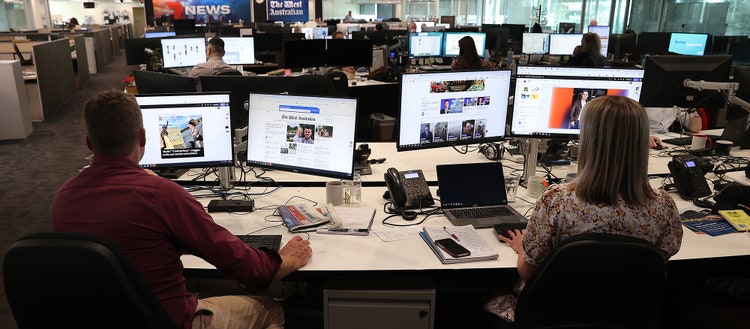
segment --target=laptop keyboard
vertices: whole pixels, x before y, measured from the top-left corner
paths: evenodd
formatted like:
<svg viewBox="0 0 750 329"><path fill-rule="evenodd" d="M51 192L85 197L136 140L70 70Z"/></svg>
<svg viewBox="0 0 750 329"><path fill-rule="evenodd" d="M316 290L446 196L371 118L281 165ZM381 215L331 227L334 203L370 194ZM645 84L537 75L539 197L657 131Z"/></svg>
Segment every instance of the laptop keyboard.
<svg viewBox="0 0 750 329"><path fill-rule="evenodd" d="M472 208L453 209L449 211L457 218L462 219L481 218L503 216L510 216L514 213L505 207L476 207Z"/></svg>
<svg viewBox="0 0 750 329"><path fill-rule="evenodd" d="M273 250L279 250L282 236L280 235L260 235L255 234L251 235L236 235L240 240L251 247L258 249L258 248L263 247Z"/></svg>
<svg viewBox="0 0 750 329"><path fill-rule="evenodd" d="M526 223L524 222L517 222L513 223L504 223L494 224L493 227L496 233L496 234L501 235L507 238L511 238L510 237L508 233L509 230L522 230L526 228Z"/></svg>

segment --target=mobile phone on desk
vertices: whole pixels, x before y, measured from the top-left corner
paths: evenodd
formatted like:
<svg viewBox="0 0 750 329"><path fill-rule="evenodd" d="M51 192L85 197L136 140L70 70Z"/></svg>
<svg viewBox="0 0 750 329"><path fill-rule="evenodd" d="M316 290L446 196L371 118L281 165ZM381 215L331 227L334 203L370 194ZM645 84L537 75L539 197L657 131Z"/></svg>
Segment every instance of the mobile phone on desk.
<svg viewBox="0 0 750 329"><path fill-rule="evenodd" d="M446 252L453 257L457 257L456 258L468 256L471 254L469 250L459 244L454 240L450 238L435 240L435 244Z"/></svg>

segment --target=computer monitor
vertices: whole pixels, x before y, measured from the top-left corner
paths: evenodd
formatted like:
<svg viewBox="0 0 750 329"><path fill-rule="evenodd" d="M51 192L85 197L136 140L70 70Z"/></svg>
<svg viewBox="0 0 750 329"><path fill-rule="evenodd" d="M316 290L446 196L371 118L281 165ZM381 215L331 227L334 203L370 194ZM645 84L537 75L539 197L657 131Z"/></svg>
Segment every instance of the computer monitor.
<svg viewBox="0 0 750 329"><path fill-rule="evenodd" d="M344 179L352 179L354 170L355 129L356 123L357 99L271 94L261 94L249 93L247 165Z"/></svg>
<svg viewBox="0 0 750 329"><path fill-rule="evenodd" d="M303 27L302 29L301 27L301 32L305 35L305 39L313 39L314 33L314 32L313 28L309 27Z"/></svg>
<svg viewBox="0 0 750 329"><path fill-rule="evenodd" d="M550 34L549 51L549 55L572 55L575 47L580 45L582 38L583 34Z"/></svg>
<svg viewBox="0 0 750 329"><path fill-rule="evenodd" d="M505 135L511 72L507 70L494 70L490 71L472 71L438 72L406 74L402 76L397 147L397 151L403 151L468 144L475 144L502 140Z"/></svg>
<svg viewBox="0 0 750 329"><path fill-rule="evenodd" d="M747 102L750 102L750 67L735 67L733 73L733 81L739 83L739 88L736 93L736 96L742 99Z"/></svg>
<svg viewBox="0 0 750 329"><path fill-rule="evenodd" d="M325 39L329 34L329 28L327 27L315 27L313 31L313 39Z"/></svg>
<svg viewBox="0 0 750 329"><path fill-rule="evenodd" d="M322 67L326 65L326 39L311 39L309 40L288 40L284 42L283 59L283 68L289 68L296 69L316 67Z"/></svg>
<svg viewBox="0 0 750 329"><path fill-rule="evenodd" d="M513 40L522 40L523 34L524 32L528 32L528 28L525 25L521 24L509 24L505 23L507 24L502 24L502 27L508 29L509 31L509 38Z"/></svg>
<svg viewBox="0 0 750 329"><path fill-rule="evenodd" d="M281 51L283 47L281 39L281 33L262 33L258 34L253 35L256 53L263 52L268 52Z"/></svg>
<svg viewBox="0 0 750 329"><path fill-rule="evenodd" d="M377 46L387 44L387 37L385 32L381 31L356 31L351 33L351 39L356 39L363 40L363 39L372 41L373 45Z"/></svg>
<svg viewBox="0 0 750 329"><path fill-rule="evenodd" d="M165 68L189 67L206 61L206 43L204 38L171 38L167 39L161 39L163 66Z"/></svg>
<svg viewBox="0 0 750 329"><path fill-rule="evenodd" d="M636 50L636 35L632 32L627 34L612 34L608 46L608 53L611 54L615 62L625 61L626 57L628 62L635 62L639 60Z"/></svg>
<svg viewBox="0 0 750 329"><path fill-rule="evenodd" d="M645 71L641 104L647 107L670 107L674 106L687 107L692 107L701 101L700 107L722 107L723 97L719 97L711 103L707 104L703 102L706 97L717 94L715 91L700 91L683 86L683 81L687 79L698 81L702 80L712 82L725 82L729 81L732 62L732 55L694 56L670 55L662 55L658 56L646 56L643 62L643 67Z"/></svg>
<svg viewBox="0 0 750 329"><path fill-rule="evenodd" d="M414 22L416 25L416 32L422 32L422 28L423 26L428 27L433 27L435 26L435 22L431 21L416 21Z"/></svg>
<svg viewBox="0 0 750 329"><path fill-rule="evenodd" d="M545 54L549 53L550 41L550 33L523 33L522 52L524 54Z"/></svg>
<svg viewBox="0 0 750 329"><path fill-rule="evenodd" d="M151 54L145 50L158 51L161 47L161 38L141 38L139 39L123 39L126 56L126 61L127 65L137 65L150 63L149 62ZM157 56L161 54L157 52Z"/></svg>
<svg viewBox="0 0 750 329"><path fill-rule="evenodd" d="M373 45L372 40L358 40L336 39L327 39L326 42L325 61L327 66L344 66L371 67L373 59L372 56Z"/></svg>
<svg viewBox="0 0 750 329"><path fill-rule="evenodd" d="M682 55L703 56L705 53L708 38L708 34L696 33L682 33L672 32L669 43L668 52Z"/></svg>
<svg viewBox="0 0 750 329"><path fill-rule="evenodd" d="M599 37L601 42L601 55L606 57L607 55L610 33L610 26L598 25L588 26L588 32L596 33Z"/></svg>
<svg viewBox="0 0 750 329"><path fill-rule="evenodd" d="M182 94L154 95L137 95L136 99L141 109L146 136L146 143L143 156L139 163L141 167L155 169L229 166L233 165L233 148L230 123L229 93L184 93Z"/></svg>
<svg viewBox="0 0 750 329"><path fill-rule="evenodd" d="M484 57L484 52L486 40L486 34L482 32L444 32L443 51L443 57L457 57L460 51L459 44L459 40L467 36L473 39L476 47L477 53L480 57Z"/></svg>
<svg viewBox="0 0 750 329"><path fill-rule="evenodd" d="M576 23L568 22L561 22L559 23L558 24L558 33L565 34L574 34L577 32L576 29Z"/></svg>
<svg viewBox="0 0 750 329"><path fill-rule="evenodd" d="M176 32L174 31L166 31L154 32L146 31L145 36L145 38L161 38L172 37L176 36Z"/></svg>
<svg viewBox="0 0 750 329"><path fill-rule="evenodd" d="M196 92L196 83L195 79L190 77L164 73L148 71L133 70L132 73L138 90L138 94L154 94L175 93Z"/></svg>
<svg viewBox="0 0 750 329"><path fill-rule="evenodd" d="M174 32L175 31L177 35L184 34L191 34L196 33L196 19L179 19L173 21Z"/></svg>
<svg viewBox="0 0 750 329"><path fill-rule="evenodd" d="M644 74L644 70L634 69L593 68L567 67L530 66L518 66L517 72L513 112L510 135L517 136L532 136L556 139L577 138L580 131L580 124L573 116L573 105L576 100L585 97L589 100L599 96L612 95L625 96L638 101L641 95L641 87Z"/></svg>
<svg viewBox="0 0 750 329"><path fill-rule="evenodd" d="M491 27L483 27L481 31L485 33L486 37L485 49L490 51L491 56L499 56L503 54L509 47L509 30L501 27L497 28Z"/></svg>
<svg viewBox="0 0 750 329"><path fill-rule="evenodd" d="M442 56L443 32L413 32L409 34L409 58L430 57L438 57Z"/></svg>
<svg viewBox="0 0 750 329"><path fill-rule="evenodd" d="M254 37L221 37L225 44L224 48L225 52L223 59L228 65L234 65L255 64L255 52Z"/></svg>
<svg viewBox="0 0 750 329"><path fill-rule="evenodd" d="M669 44L671 37L671 32L643 32L638 35L637 42L637 52L643 56L648 55L663 55L668 54Z"/></svg>

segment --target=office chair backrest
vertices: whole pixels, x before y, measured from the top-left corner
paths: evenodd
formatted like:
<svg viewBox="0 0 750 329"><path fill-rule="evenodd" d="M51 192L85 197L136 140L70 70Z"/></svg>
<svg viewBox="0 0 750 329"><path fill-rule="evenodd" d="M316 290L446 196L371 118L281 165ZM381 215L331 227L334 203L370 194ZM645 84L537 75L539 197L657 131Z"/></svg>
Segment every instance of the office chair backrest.
<svg viewBox="0 0 750 329"><path fill-rule="evenodd" d="M301 75L294 78L294 94L297 95L322 96L336 96L336 89L332 80L326 76L314 74L312 75Z"/></svg>
<svg viewBox="0 0 750 329"><path fill-rule="evenodd" d="M347 74L341 71L333 71L326 74L326 76L332 80L335 90L337 96L347 96L349 87L348 84L348 78Z"/></svg>
<svg viewBox="0 0 750 329"><path fill-rule="evenodd" d="M624 236L600 233L589 233L569 238L561 243L536 270L520 294L515 310L515 323L517 328L660 328L665 285L666 264L659 250L645 240Z"/></svg>
<svg viewBox="0 0 750 329"><path fill-rule="evenodd" d="M188 92L196 92L197 90L196 84L197 82L195 78L177 75L146 71L134 70L133 74L138 91L139 94L173 93Z"/></svg>
<svg viewBox="0 0 750 329"><path fill-rule="evenodd" d="M82 233L60 232L30 234L13 243L6 253L3 266L6 294L18 327L22 329L35 328L174 328L173 320L123 252L114 243L102 237Z"/></svg>
<svg viewBox="0 0 750 329"><path fill-rule="evenodd" d="M242 76L242 74L240 71L232 69L233 70L220 71L214 74L217 75L223 75L238 76Z"/></svg>

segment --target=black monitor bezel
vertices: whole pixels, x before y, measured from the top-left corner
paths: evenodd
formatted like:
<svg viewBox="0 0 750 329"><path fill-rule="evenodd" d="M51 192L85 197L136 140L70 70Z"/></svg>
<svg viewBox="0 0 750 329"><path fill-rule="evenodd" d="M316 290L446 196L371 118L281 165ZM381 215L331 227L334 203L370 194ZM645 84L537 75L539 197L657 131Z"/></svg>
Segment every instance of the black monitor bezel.
<svg viewBox="0 0 750 329"><path fill-rule="evenodd" d="M653 56L646 56L643 62L644 76L640 102L645 107L672 107L676 105L682 107L690 107L691 103L674 101L677 97L700 96L694 101L700 101L702 97L717 93L713 91L700 91L683 86L683 80L688 78L692 80L703 80L713 82L729 82L732 65L732 55L693 56L675 55L655 55ZM700 64L713 65L709 68L700 69ZM668 67L676 65L684 65L685 69Z"/></svg>

